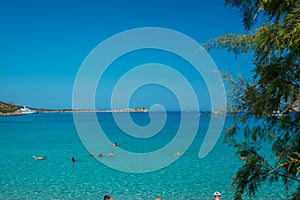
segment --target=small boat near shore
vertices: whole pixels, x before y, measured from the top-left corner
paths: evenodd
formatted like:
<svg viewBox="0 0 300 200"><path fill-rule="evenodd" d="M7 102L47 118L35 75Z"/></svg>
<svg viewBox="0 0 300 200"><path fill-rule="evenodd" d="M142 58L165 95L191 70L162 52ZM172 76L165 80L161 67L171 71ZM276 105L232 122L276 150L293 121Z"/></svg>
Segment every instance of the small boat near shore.
<svg viewBox="0 0 300 200"><path fill-rule="evenodd" d="M28 114L37 114L38 112L38 111L27 108L24 106L22 106L24 107L20 109L16 111L16 112L20 114L25 114L23 115Z"/></svg>

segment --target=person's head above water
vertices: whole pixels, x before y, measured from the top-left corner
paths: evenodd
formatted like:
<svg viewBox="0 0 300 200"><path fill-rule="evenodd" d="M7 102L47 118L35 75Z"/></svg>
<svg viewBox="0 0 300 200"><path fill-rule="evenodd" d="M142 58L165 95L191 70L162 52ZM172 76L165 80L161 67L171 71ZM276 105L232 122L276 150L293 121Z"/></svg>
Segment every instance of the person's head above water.
<svg viewBox="0 0 300 200"><path fill-rule="evenodd" d="M221 198L221 194L218 192L214 192L213 197L215 200L220 200Z"/></svg>
<svg viewBox="0 0 300 200"><path fill-rule="evenodd" d="M104 196L103 200L111 200L112 199L109 194L108 194L104 195Z"/></svg>

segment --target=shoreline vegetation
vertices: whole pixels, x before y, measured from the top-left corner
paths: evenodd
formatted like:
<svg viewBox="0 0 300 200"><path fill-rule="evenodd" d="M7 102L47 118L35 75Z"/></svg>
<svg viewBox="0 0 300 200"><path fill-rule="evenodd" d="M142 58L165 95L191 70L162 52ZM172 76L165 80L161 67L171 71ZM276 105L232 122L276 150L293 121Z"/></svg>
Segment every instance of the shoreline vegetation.
<svg viewBox="0 0 300 200"><path fill-rule="evenodd" d="M39 113L71 113L78 112L82 113L101 112L148 112L148 110L149 109L140 107L141 108L130 108L111 110L106 110L98 109L94 110L82 109L49 109L37 108L27 107L31 110L36 111ZM0 100L0 117L3 116L17 116L24 115L24 114L19 112L20 109L24 107L25 106L20 106L16 105L12 102L1 102Z"/></svg>

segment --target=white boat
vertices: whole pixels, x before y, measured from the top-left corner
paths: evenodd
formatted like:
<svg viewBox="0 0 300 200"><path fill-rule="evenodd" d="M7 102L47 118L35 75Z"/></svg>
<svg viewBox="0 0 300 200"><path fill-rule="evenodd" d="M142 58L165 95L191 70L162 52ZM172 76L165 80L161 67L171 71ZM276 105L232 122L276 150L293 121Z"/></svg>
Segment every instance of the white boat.
<svg viewBox="0 0 300 200"><path fill-rule="evenodd" d="M21 114L34 114L38 113L38 111L29 109L30 108L26 108L24 105L23 108L22 108L16 111Z"/></svg>

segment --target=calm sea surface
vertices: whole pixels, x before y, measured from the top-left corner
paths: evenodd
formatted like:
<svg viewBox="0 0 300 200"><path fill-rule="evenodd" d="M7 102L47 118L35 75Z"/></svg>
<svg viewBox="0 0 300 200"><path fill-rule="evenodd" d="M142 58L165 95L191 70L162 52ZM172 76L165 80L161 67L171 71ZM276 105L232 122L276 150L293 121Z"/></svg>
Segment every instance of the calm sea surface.
<svg viewBox="0 0 300 200"><path fill-rule="evenodd" d="M222 135L215 147L205 158L199 159L198 153L209 124L210 116L201 116L197 136L188 150L174 162L170 165L157 171L146 173L127 173L112 169L101 163L95 157L91 157L78 136L74 123L72 114L68 113L39 113L41 114L13 117L0 117L0 199L102 199L103 195L108 193L117 200L153 200L157 196L161 196L165 200L182 200L187 199L191 200L212 199L213 192L218 191L222 194L222 199L233 199L233 192L230 188L231 179L241 164L233 149L222 143ZM103 129L112 142L119 142L119 148L140 153L150 152L159 149L170 142L175 135L180 121L180 113L170 112L166 124L160 133L150 139L139 139L130 137L122 132L115 123L111 113L98 113L98 118ZM260 191L256 199L285 199L286 192L282 186L276 185L265 185ZM132 113L131 116L136 123L143 126L149 123L148 113ZM108 153L117 147L113 146L101 152L106 156L102 159L115 159L118 155L109 158ZM32 156L42 156L46 156L45 160L34 160ZM70 161L74 155L77 159L76 164ZM232 123L229 117L226 121L227 126ZM96 157L100 152L93 152ZM152 160L157 163L161 160ZM174 156L172 152L169 156Z"/></svg>

